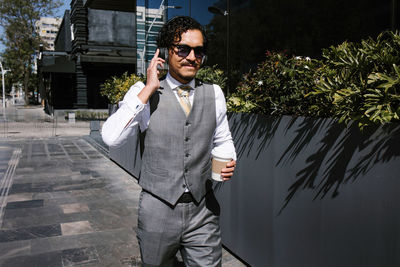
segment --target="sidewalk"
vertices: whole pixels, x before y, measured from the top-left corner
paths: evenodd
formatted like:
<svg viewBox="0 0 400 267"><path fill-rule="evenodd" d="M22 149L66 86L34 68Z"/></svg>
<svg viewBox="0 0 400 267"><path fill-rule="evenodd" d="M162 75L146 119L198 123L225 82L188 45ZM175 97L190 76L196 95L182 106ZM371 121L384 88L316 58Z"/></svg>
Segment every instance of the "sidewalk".
<svg viewBox="0 0 400 267"><path fill-rule="evenodd" d="M0 266L64 266L140 266L140 255L136 237L138 196L141 189L133 178L92 145L88 140L89 129L82 128L81 136L69 136L68 127L64 128L63 136L48 136L44 130L40 135L40 126L32 129L32 119L28 122L20 122L24 131L17 137L0 139L0 227ZM245 266L224 250L223 257L223 267ZM28 136L30 131L34 134L34 138Z"/></svg>
<svg viewBox="0 0 400 267"><path fill-rule="evenodd" d="M61 117L54 117L44 113L42 106L24 106L13 106L7 107L5 111L1 110L0 113L0 138L22 139L27 138L44 138L72 136L78 136L89 135L90 130L89 127L89 121L78 121L71 123Z"/></svg>
<svg viewBox="0 0 400 267"><path fill-rule="evenodd" d="M8 191L7 195L2 194L2 224L0 232L0 266L74 266L81 263L87 266L136 266L139 261L139 251L136 238L137 202L140 189L135 180L81 138L62 138L53 140L31 140L0 143L1 148L12 149L15 156L8 164L7 170L13 169L6 178L10 181L5 183ZM2 160L2 167L7 164Z"/></svg>

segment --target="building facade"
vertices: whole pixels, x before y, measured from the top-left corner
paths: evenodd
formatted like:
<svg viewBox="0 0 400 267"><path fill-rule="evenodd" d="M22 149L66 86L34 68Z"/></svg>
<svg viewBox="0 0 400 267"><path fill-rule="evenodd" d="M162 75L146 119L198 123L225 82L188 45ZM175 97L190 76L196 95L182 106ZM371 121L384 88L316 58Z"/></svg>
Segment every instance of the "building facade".
<svg viewBox="0 0 400 267"><path fill-rule="evenodd" d="M42 60L43 77L49 76L43 84L52 84L52 100L55 108L105 108L109 101L100 95L100 86L107 79L115 75L120 75L125 72L145 74L148 64L157 48L156 41L159 30L168 19L182 15L193 17L205 26L209 40L207 65L217 65L229 74L229 87L232 93L243 75L263 61L267 51L284 51L288 54L316 58L321 57L321 50L330 46L339 44L346 40L357 41L370 37L374 38L384 30L399 30L399 6L395 0L341 0L339 5L337 0L316 1L284 1L272 0L267 3L263 0L240 0L234 1L220 0L198 1L164 0L71 0L71 12L64 18L57 36L54 53L46 55ZM217 14L209 11L211 6L220 10ZM71 76L67 80L65 73ZM64 78L55 78L60 75Z"/></svg>
<svg viewBox="0 0 400 267"><path fill-rule="evenodd" d="M103 109L108 107L108 100L100 94L101 85L109 78L121 75L125 72L136 73L136 2L129 0L117 0L112 2L92 0L71 0L71 11L66 11L61 23L59 32L55 39L55 51L41 51L38 60L39 87L42 96L44 96L46 109L50 114L56 109Z"/></svg>
<svg viewBox="0 0 400 267"><path fill-rule="evenodd" d="M148 64L153 56L157 48L156 40L158 33L165 21L165 13L163 7L157 8L149 8L145 6L139 6L138 4L136 13L137 45L137 74L145 74L147 69Z"/></svg>
<svg viewBox="0 0 400 267"><path fill-rule="evenodd" d="M62 20L61 18L47 17L41 17L36 23L36 30L41 38L43 42L45 50L54 51L54 46L56 37Z"/></svg>

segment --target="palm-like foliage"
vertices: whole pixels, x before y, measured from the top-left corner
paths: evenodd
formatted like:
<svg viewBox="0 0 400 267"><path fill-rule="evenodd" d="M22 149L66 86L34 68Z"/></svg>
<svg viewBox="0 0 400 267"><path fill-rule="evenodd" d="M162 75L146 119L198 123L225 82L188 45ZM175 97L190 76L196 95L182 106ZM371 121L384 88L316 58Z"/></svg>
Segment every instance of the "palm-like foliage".
<svg viewBox="0 0 400 267"><path fill-rule="evenodd" d="M358 121L361 128L373 124L382 124L400 120L400 37L398 33L385 32L378 36L376 40L370 38L359 43L346 42L323 50L321 61L286 56L280 53L267 53L267 58L256 70L249 73L245 76L236 93L232 95L228 101L228 108L235 112L250 112L271 115L287 115L337 118L340 122Z"/></svg>

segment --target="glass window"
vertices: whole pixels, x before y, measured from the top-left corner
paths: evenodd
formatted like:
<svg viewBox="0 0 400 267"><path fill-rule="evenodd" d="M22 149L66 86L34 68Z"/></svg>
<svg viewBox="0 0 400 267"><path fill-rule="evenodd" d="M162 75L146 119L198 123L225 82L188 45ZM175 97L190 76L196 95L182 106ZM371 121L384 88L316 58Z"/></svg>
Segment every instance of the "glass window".
<svg viewBox="0 0 400 267"><path fill-rule="evenodd" d="M181 6L181 9L170 8L166 10L168 19L181 15L191 16L205 26L211 41L208 50L208 59L206 64L211 65L217 64L225 71L229 68L231 73L238 73L229 79L234 83L238 81L244 73L265 59L265 52L270 51L285 51L287 54L317 58L321 57L321 50L330 46L339 44L346 40L357 41L370 37L375 37L381 32L393 27L400 29L399 23L392 25L392 14L398 14L398 11L393 11L392 0L354 0L346 1L329 0L321 1L313 0L309 1L253 0L230 0L229 24L226 16L209 12L208 7L213 6L218 7L223 14L227 7L227 0L212 0L194 1L168 0L168 6ZM229 35L229 50L226 49ZM229 57L229 67L227 65L227 57Z"/></svg>

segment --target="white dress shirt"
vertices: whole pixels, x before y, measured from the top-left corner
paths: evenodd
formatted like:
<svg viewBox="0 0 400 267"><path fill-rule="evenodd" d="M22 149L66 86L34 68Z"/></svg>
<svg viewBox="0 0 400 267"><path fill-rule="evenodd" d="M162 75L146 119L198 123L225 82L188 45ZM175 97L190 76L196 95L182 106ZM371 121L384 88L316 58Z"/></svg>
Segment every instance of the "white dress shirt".
<svg viewBox="0 0 400 267"><path fill-rule="evenodd" d="M135 134L134 127L138 124L141 130L142 131L146 130L150 121L150 106L149 102L144 104L138 97L139 92L146 86L141 82L138 82L132 86L119 104L119 109L107 119L102 128L102 137L104 142L108 145L114 147L118 147L124 145L129 136ZM226 114L226 105L225 98L221 89L219 86L214 84L216 112L216 127L213 138L213 144L214 146L212 151L221 154L230 154L235 161L236 159L236 154L230 131ZM179 104L179 97L177 93L177 87L182 85L168 73L166 77L166 81L173 91L177 99L177 104ZM196 90L190 90L189 99L192 105L193 104L193 100L196 95ZM195 82L193 79L189 84L192 88L195 88Z"/></svg>

